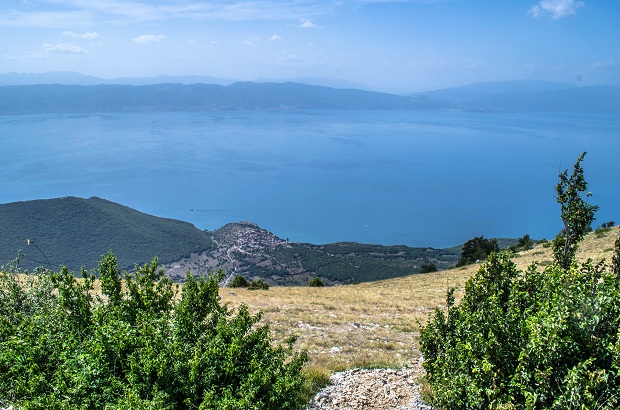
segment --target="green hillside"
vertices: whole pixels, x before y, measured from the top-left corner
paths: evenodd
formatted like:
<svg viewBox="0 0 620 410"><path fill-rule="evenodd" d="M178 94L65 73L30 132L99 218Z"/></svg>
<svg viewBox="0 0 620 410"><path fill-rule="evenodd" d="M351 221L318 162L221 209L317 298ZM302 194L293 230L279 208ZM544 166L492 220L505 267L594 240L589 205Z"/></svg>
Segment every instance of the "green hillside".
<svg viewBox="0 0 620 410"><path fill-rule="evenodd" d="M20 249L25 255L20 264L21 269L31 269L37 266L50 267L55 270L62 264L77 272L82 266L88 269L95 268L102 254L111 249L118 258L119 266L125 269L132 268L135 263L147 263L156 255L162 264L176 260L193 252L211 249L212 242L209 236L189 223L145 214L119 204L95 197L88 199L67 197L61 198L0 204L0 264L5 265L15 258Z"/></svg>

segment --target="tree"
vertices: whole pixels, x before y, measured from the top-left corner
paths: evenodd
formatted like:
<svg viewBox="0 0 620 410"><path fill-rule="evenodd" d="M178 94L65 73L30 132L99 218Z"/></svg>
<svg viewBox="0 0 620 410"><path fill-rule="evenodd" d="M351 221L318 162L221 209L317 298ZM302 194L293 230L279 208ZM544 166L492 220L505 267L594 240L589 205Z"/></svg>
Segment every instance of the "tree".
<svg viewBox="0 0 620 410"><path fill-rule="evenodd" d="M236 276L233 280L230 285L231 288L246 288L248 287L250 283L242 276Z"/></svg>
<svg viewBox="0 0 620 410"><path fill-rule="evenodd" d="M566 269L572 264L578 247L578 243L591 228L591 224L594 220L594 214L598 210L598 206L590 205L587 201L583 199L583 193L587 191L587 185L581 164L586 154L586 151L578 157L573 169L573 172L569 178L567 169L559 175L559 181L556 187L557 201L560 205L561 209L561 216L563 223L563 228L553 241L553 248L554 256L562 268ZM588 197L592 195L589 192L584 196Z"/></svg>
<svg viewBox="0 0 620 410"><path fill-rule="evenodd" d="M269 284L264 281L260 279L256 279L249 284L248 289L249 290L268 290L269 288Z"/></svg>
<svg viewBox="0 0 620 410"><path fill-rule="evenodd" d="M499 252L499 246L496 239L486 239L482 236L476 237L466 242L463 246L460 258L456 265L457 267L466 265L485 260L492 252Z"/></svg>
<svg viewBox="0 0 620 410"><path fill-rule="evenodd" d="M533 248L534 244L534 243L530 237L529 234L525 234L524 236L518 239L517 247L521 250L528 250Z"/></svg>
<svg viewBox="0 0 620 410"><path fill-rule="evenodd" d="M463 298L458 306L454 305L453 291L448 292L445 310L437 308L421 332L420 346L425 359L424 366L431 391L429 399L433 404L445 409L587 409L610 410L620 406L620 329L620 237L617 241L611 267L604 261L597 263L589 260L579 266L574 260L574 251L583 236L583 229L593 218L594 207L581 202L579 195L564 193L585 191L580 165L582 155L576 163L574 176L568 179L566 172L560 175L559 196L567 233L555 242L563 244L554 255L554 262L541 271L535 263L523 272L517 270L510 252L492 253L476 274L467 281Z"/></svg>
<svg viewBox="0 0 620 410"><path fill-rule="evenodd" d="M321 281L319 277L313 277L309 282L309 286L312 287L324 287L324 283Z"/></svg>
<svg viewBox="0 0 620 410"><path fill-rule="evenodd" d="M426 262L422 264L420 273L430 273L435 272L438 270L436 265L434 263L430 262Z"/></svg>
<svg viewBox="0 0 620 410"><path fill-rule="evenodd" d="M530 238L529 234L525 234L524 236L518 239L517 244L510 247L511 250L515 251L515 252L528 250L533 248L534 247L534 243L532 239Z"/></svg>

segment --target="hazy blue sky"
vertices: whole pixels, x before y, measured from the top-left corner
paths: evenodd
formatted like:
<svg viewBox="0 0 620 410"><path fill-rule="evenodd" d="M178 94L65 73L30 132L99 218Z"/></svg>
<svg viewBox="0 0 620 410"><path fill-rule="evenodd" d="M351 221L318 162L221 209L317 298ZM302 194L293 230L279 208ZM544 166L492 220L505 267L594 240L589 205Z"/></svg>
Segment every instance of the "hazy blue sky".
<svg viewBox="0 0 620 410"><path fill-rule="evenodd" d="M74 71L105 78L165 75L203 75L244 80L257 78L284 79L313 76L352 81L380 90L397 92L416 91L460 85L473 82L518 79L537 79L584 84L612 83L620 86L620 0L323 0L221 0L2 0L0 6L0 72Z"/></svg>

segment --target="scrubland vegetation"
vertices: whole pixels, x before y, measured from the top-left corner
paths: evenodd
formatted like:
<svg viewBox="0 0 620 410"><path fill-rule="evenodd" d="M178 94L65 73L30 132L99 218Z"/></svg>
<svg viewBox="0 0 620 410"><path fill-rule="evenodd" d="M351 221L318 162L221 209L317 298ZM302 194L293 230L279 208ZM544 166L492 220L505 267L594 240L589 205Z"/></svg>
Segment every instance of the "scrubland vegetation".
<svg viewBox="0 0 620 410"><path fill-rule="evenodd" d="M453 289L447 292L445 309L436 309L432 319L422 330L420 343L425 359L424 365L430 387L428 398L443 409L616 409L620 404L620 268L620 237L615 243L615 252L610 262L590 259L580 263L575 259L579 244L593 221L597 207L589 204L585 198L590 197L581 166L583 154L578 160L570 177L566 171L560 175L556 191L564 227L552 243L553 261L542 270L535 262L524 271L517 269L510 253L492 253L473 277L467 281L462 301L456 306Z"/></svg>
<svg viewBox="0 0 620 410"><path fill-rule="evenodd" d="M58 272L40 272L35 276L18 276L10 271L0 274L0 407L25 409L295 409L305 401L302 369L307 357L305 352L293 352L291 344L278 348L272 345L268 327L259 324L261 314L252 314L242 305L234 312L219 303L218 291L220 276L197 280L189 273L181 294L177 295L178 287L158 269L156 260L139 268L122 281L113 255L107 254L100 262L98 292L94 292L94 276L85 271L80 282L65 269Z"/></svg>
<svg viewBox="0 0 620 410"><path fill-rule="evenodd" d="M181 293L150 263L122 282L111 254L102 259L97 278L87 273L78 281L66 271L20 276L6 269L0 278L0 407L15 404L22 408L219 408L299 408L307 398L308 392L320 386L332 372L357 367L400 367L424 353L427 373L427 399L445 409L478 408L592 408L609 409L618 407L620 340L620 242L616 240L619 230L610 223L584 235L596 209L581 198L586 188L579 160L572 176L562 177L557 191L565 227L555 240L532 244L524 237L514 249L492 254L487 261L453 269L346 286L271 287L267 289L217 288L217 278L196 280L190 275Z"/></svg>

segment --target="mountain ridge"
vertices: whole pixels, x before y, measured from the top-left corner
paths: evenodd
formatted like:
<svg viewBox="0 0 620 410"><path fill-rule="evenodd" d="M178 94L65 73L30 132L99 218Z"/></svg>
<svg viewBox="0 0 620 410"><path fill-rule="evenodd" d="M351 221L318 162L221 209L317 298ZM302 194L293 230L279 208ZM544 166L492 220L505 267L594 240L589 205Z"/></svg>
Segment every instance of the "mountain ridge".
<svg viewBox="0 0 620 410"><path fill-rule="evenodd" d="M0 114L69 113L191 111L249 110L318 109L354 110L359 109L402 109L425 108L425 104L414 98L391 94L349 89L334 89L322 86L313 86L296 83L262 83L242 82L225 86L214 84L163 84L136 86L118 85L96 85L88 86L48 84L44 85L0 86Z"/></svg>
<svg viewBox="0 0 620 410"><path fill-rule="evenodd" d="M148 112L192 111L318 110L433 110L437 109L485 112L507 111L580 112L620 113L620 87L608 85L584 86L528 80L524 81L479 83L466 86L428 92L404 95L345 88L336 88L292 82L235 82L231 84L194 84L164 83L141 85L102 84L92 85L64 85L60 84L10 85L0 86L0 114L10 115L52 113Z"/></svg>

